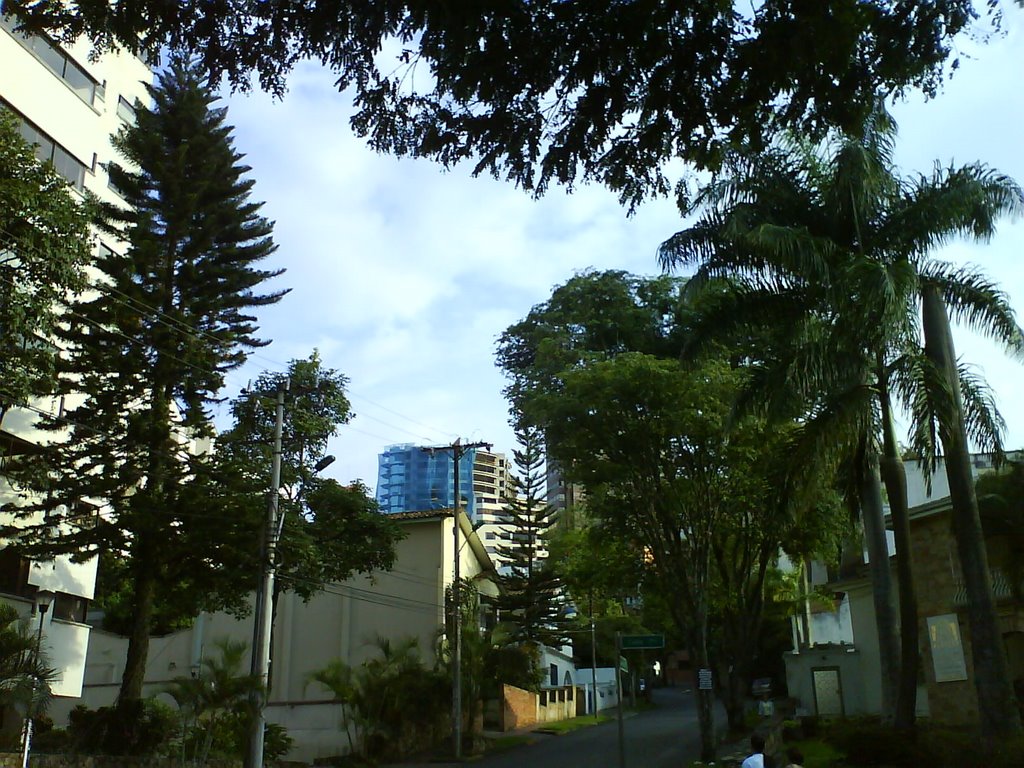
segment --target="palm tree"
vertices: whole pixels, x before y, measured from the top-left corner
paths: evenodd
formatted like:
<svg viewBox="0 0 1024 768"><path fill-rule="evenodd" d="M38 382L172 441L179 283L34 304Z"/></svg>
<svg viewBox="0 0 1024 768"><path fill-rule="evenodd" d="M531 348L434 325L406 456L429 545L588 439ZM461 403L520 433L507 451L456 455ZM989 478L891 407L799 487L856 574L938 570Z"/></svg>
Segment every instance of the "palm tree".
<svg viewBox="0 0 1024 768"><path fill-rule="evenodd" d="M176 702L183 717L182 748L183 763L188 742L192 743L193 753L191 761L197 765L206 765L220 723L231 716L250 717L249 702L254 691L262 691L262 684L258 676L243 672L243 662L249 648L245 642L221 638L214 643L220 654L204 658L197 675L178 677L168 685L166 690ZM190 721L192 728L186 727Z"/></svg>
<svg viewBox="0 0 1024 768"><path fill-rule="evenodd" d="M57 678L57 671L50 667L45 655L39 647L37 634L33 632L20 620L17 610L9 604L0 603L0 707L15 705L27 705L31 700L31 712L44 713L51 696L50 683Z"/></svg>
<svg viewBox="0 0 1024 768"><path fill-rule="evenodd" d="M905 481L892 418L896 402L908 407L913 418L912 435L929 471L935 466L936 434L945 451L956 517L969 517L970 482L963 482L968 436L998 449L1001 423L985 390L976 379L959 380L942 302L951 307L959 320L1017 350L1023 337L1005 295L979 273L929 259L932 249L956 234L989 237L1000 214L1018 212L1024 204L1020 188L1011 180L979 165L937 171L931 176L907 181L896 174L892 154L896 126L882 109L878 109L859 138L839 137L819 147L793 138L757 157L732 157L725 173L702 191L687 213L702 211L697 224L665 241L658 253L664 268L698 266L695 286L721 276L733 281L711 304L711 317L718 328L783 320L790 349L764 365L760 382L775 385L776 400L807 399L809 437L821 447L848 448L858 457L859 497L871 547L881 555L874 573L882 579L876 595L884 673L900 666L891 641L895 631L883 585L889 567L880 520L880 478L884 478L893 519L901 597L903 648L896 721L901 727L912 724L917 672L917 617L910 563ZM996 739L1020 731L991 603L980 528L954 524L971 602L969 613L983 733ZM920 348L922 306L925 350ZM698 339L713 321L705 318Z"/></svg>

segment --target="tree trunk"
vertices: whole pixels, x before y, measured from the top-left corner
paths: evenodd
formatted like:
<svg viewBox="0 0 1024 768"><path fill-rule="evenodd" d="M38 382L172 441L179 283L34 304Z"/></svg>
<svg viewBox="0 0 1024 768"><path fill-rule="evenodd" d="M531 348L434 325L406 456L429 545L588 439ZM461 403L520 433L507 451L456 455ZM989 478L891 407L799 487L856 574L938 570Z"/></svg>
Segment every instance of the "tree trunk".
<svg viewBox="0 0 1024 768"><path fill-rule="evenodd" d="M722 693L722 699L726 712L728 728L732 732L739 732L745 729L746 700L745 693L745 678L734 666L731 671L725 666L719 675L720 683L719 689Z"/></svg>
<svg viewBox="0 0 1024 768"><path fill-rule="evenodd" d="M132 614L132 624L128 645L126 663L117 702L119 708L126 706L130 702L139 702L143 697L143 686L148 655L149 636L154 610L156 586L155 574L143 566L143 570L134 581L134 608Z"/></svg>
<svg viewBox="0 0 1024 768"><path fill-rule="evenodd" d="M881 711L883 722L891 722L894 713L896 686L899 670L899 644L896 625L896 616L884 519L878 453L870 446L866 455L866 466L861 480L860 497L862 514L869 557L879 648L880 667Z"/></svg>
<svg viewBox="0 0 1024 768"><path fill-rule="evenodd" d="M944 301L937 287L929 285L922 290L922 312L926 354L939 371L952 399L951 413L940 415L939 432L943 447L952 508L952 524L968 601L967 611L971 640L974 682L977 694L983 743L989 748L1019 736L1022 732L1020 717L1013 691L993 594L985 544L975 493L954 348Z"/></svg>
<svg viewBox="0 0 1024 768"><path fill-rule="evenodd" d="M896 548L901 645L900 670L895 707L895 727L899 730L908 731L914 729L916 716L917 682L920 667L918 607L913 574L906 473L896 438L889 395L884 380L881 389L881 413L883 429L883 455L881 461L881 472L887 492Z"/></svg>

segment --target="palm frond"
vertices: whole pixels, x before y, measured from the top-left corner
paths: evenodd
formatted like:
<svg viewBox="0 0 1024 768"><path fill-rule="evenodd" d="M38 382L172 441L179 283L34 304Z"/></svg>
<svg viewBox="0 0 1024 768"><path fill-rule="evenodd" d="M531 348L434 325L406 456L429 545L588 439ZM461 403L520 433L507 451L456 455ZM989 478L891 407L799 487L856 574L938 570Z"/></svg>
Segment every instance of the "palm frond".
<svg viewBox="0 0 1024 768"><path fill-rule="evenodd" d="M1005 432L1006 425L997 405L994 393L981 373L958 360L958 370L965 422L968 436L978 451L995 454L997 464L1001 461L1003 453L1003 444L1002 437Z"/></svg>
<svg viewBox="0 0 1024 768"><path fill-rule="evenodd" d="M969 267L958 267L942 262L932 261L921 267L921 284L931 283L937 286L952 317L976 332L1000 343L1012 354L1018 357L1024 356L1024 331L1017 322L1015 313L1008 296L997 284L979 272Z"/></svg>

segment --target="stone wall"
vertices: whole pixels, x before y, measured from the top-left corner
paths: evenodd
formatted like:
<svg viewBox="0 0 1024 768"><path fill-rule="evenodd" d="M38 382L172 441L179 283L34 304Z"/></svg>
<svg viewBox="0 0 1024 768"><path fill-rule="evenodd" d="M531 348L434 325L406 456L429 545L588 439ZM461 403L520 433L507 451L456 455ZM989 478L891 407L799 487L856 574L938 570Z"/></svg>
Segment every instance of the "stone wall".
<svg viewBox="0 0 1024 768"><path fill-rule="evenodd" d="M927 687L932 720L937 723L952 725L969 725L978 723L978 709L976 693L972 682L973 669L969 626L964 613L956 608L954 600L961 578L961 571L948 512L912 520L913 570L917 592L922 671ZM957 613L968 680L937 682L928 633L927 617Z"/></svg>
<svg viewBox="0 0 1024 768"><path fill-rule="evenodd" d="M180 768L181 762L178 758L150 758L126 756L88 755L43 755L33 754L30 759L30 768ZM21 768L21 753L0 753L0 768ZM210 768L241 768L241 761L211 759L205 764Z"/></svg>

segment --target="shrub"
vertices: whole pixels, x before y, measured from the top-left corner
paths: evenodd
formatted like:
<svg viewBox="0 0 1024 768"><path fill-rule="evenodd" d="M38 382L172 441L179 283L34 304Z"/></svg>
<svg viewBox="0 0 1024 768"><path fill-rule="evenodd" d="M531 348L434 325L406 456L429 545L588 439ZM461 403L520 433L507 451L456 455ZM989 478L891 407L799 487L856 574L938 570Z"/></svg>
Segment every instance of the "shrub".
<svg viewBox="0 0 1024 768"><path fill-rule="evenodd" d="M92 711L83 706L75 707L70 714L68 732L71 750L76 753L145 756L163 754L177 730L177 715L169 706L153 700L127 702L117 707L102 707Z"/></svg>

